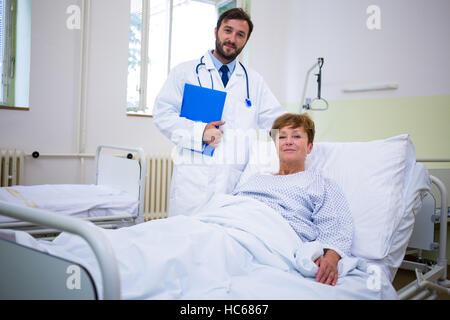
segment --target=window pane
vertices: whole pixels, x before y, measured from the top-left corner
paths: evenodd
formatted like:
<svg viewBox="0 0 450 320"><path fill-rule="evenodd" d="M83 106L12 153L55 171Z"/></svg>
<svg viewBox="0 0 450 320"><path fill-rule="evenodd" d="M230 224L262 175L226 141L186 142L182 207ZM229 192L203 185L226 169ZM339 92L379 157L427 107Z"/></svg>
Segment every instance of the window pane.
<svg viewBox="0 0 450 320"><path fill-rule="evenodd" d="M5 12L5 0L0 0L0 77L2 77L3 73L4 56L5 44L5 17L6 19ZM3 93L3 88L0 88L0 104L4 104ZM1 79L2 85L3 87L3 79Z"/></svg>
<svg viewBox="0 0 450 320"><path fill-rule="evenodd" d="M15 58L14 56L15 63L13 63L14 71L14 89L13 93L14 97L14 107L28 107L29 105L30 74L31 64L31 5L31 0L21 0L17 2L17 19L14 40L15 38Z"/></svg>
<svg viewBox="0 0 450 320"><path fill-rule="evenodd" d="M227 1L220 5L218 9L218 15L220 15L224 12L230 9L238 7L237 6L237 1L235 0L229 0L231 1Z"/></svg>
<svg viewBox="0 0 450 320"><path fill-rule="evenodd" d="M128 77L127 112L136 113L152 114L153 107L155 99L168 75L169 67L169 47L171 48L170 61L170 68L186 60L199 59L209 49L213 49L215 43L214 30L217 20L217 10L215 4L202 1L186 0L173 0L172 23L172 28L170 28L170 0L149 0L149 7L148 62L147 83L145 83L147 100L140 108L139 100L141 95L139 89L141 78L141 53L142 45L141 38L143 25L142 14L142 0L131 0L131 16ZM171 46L168 45L171 38Z"/></svg>
<svg viewBox="0 0 450 320"><path fill-rule="evenodd" d="M147 86L147 113L152 114L153 105L156 97L166 78L168 73L168 58L169 38L170 6L170 0L152 0L150 3L150 14L148 50L149 54L149 58Z"/></svg>
<svg viewBox="0 0 450 320"><path fill-rule="evenodd" d="M215 5L198 1L182 0L175 0L174 4L172 28L172 39L171 68L180 63L188 60L199 59L208 49L214 49L215 43L214 31L217 21L216 9Z"/></svg>
<svg viewBox="0 0 450 320"><path fill-rule="evenodd" d="M216 8L215 5L198 1L186 0L174 0L173 5L170 68L188 60L199 59L209 49L213 49L215 41L214 30L217 20ZM153 14L150 20L150 39L149 43L150 57L150 64L147 95L148 110L152 111L154 102L158 93L167 77L168 67L168 59L167 26L168 16L164 19L161 14L160 18L156 23ZM151 24L153 19L155 24ZM155 38L158 39L155 44Z"/></svg>
<svg viewBox="0 0 450 320"><path fill-rule="evenodd" d="M130 28L129 49L128 62L127 97L127 112L135 112L139 111L139 106L140 96L139 97L140 88L141 55L141 45L142 23L142 0L131 0Z"/></svg>

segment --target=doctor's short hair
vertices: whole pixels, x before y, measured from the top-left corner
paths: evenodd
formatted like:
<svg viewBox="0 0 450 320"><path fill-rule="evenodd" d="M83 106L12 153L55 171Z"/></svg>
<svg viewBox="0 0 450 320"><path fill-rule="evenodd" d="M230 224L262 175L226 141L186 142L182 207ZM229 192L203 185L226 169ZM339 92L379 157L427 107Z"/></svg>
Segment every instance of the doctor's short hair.
<svg viewBox="0 0 450 320"><path fill-rule="evenodd" d="M219 30L221 25L223 21L234 20L232 19L241 20L245 20L248 24L249 28L249 32L247 37L247 41L249 39L251 34L253 30L253 24L251 20L251 17L241 8L233 8L231 9L226 11L221 14L218 20L216 28L217 28L217 32Z"/></svg>
<svg viewBox="0 0 450 320"><path fill-rule="evenodd" d="M273 124L270 134L273 140L276 141L277 135L280 129L285 127L289 127L295 129L299 128L303 128L306 133L308 137L308 143L313 143L315 134L315 125L313 121L308 114L303 114L285 113L276 119Z"/></svg>

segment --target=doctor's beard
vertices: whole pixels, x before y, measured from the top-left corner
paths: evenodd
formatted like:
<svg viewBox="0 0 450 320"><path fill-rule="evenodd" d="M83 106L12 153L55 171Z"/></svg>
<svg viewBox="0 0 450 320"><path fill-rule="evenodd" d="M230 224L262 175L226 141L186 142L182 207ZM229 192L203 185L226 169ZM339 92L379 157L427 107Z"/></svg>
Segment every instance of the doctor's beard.
<svg viewBox="0 0 450 320"><path fill-rule="evenodd" d="M233 44L234 49L235 49L234 53L227 55L223 49L222 49L225 45L231 43L229 42L221 42L217 36L216 37L216 50L218 54L226 60L230 61L230 62L234 60L241 52L243 49L245 45L240 48L237 48L235 44Z"/></svg>

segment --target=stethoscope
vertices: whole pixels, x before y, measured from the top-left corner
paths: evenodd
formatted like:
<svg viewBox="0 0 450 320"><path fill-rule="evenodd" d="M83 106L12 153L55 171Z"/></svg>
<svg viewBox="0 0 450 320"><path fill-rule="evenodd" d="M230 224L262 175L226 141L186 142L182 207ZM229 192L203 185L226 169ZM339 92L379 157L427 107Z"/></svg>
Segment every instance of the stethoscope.
<svg viewBox="0 0 450 320"><path fill-rule="evenodd" d="M250 99L249 92L249 85L248 74L245 67L244 66L240 61L239 63L243 69L245 74L246 80L247 97L245 101L247 106L250 107L252 106L252 103ZM206 64L203 62L204 56L202 56L199 64L197 64L196 68L196 72L199 85L200 85L201 88L202 86L199 76L199 69L202 65L206 67ZM210 75L211 83L211 89L214 90L214 84L212 75L211 70L208 70Z"/></svg>

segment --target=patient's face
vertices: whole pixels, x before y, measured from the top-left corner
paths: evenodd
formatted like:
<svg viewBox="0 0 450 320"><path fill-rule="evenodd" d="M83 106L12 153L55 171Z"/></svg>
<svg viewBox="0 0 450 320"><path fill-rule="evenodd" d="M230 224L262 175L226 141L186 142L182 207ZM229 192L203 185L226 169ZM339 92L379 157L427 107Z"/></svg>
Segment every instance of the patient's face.
<svg viewBox="0 0 450 320"><path fill-rule="evenodd" d="M284 162L299 161L305 161L307 155L311 152L313 144L308 142L308 137L306 132L303 127L297 128L288 127L284 127L279 130L277 138L277 148L280 160L280 161Z"/></svg>

